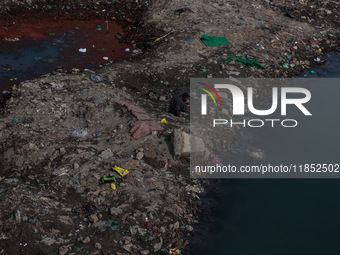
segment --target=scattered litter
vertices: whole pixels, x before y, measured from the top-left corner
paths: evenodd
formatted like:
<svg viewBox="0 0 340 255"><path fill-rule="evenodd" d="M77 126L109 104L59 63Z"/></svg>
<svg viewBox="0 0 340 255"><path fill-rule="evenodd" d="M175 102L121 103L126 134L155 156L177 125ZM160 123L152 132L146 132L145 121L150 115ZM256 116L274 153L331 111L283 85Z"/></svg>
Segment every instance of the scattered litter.
<svg viewBox="0 0 340 255"><path fill-rule="evenodd" d="M86 48L81 48L80 47L79 52L82 52L84 53L88 50Z"/></svg>
<svg viewBox="0 0 340 255"><path fill-rule="evenodd" d="M114 165L116 166L111 169L114 170L119 173L122 177L126 176L129 172L129 171L123 168L119 167L116 165Z"/></svg>
<svg viewBox="0 0 340 255"><path fill-rule="evenodd" d="M225 37L212 37L208 35L204 35L204 36L200 38L205 45L211 47L222 46L227 45L231 45Z"/></svg>
<svg viewBox="0 0 340 255"><path fill-rule="evenodd" d="M76 129L68 132L68 135L75 138L81 138L85 137L89 135L89 133L87 129L82 128L80 129Z"/></svg>
<svg viewBox="0 0 340 255"><path fill-rule="evenodd" d="M181 255L181 250L175 248L173 249L169 249L169 255Z"/></svg>
<svg viewBox="0 0 340 255"><path fill-rule="evenodd" d="M283 67L288 69L290 67L286 64L287 63L283 64Z"/></svg>
<svg viewBox="0 0 340 255"><path fill-rule="evenodd" d="M111 228L111 230L116 230L120 228L120 223L117 221L108 220L103 227L106 229L109 228Z"/></svg>
<svg viewBox="0 0 340 255"><path fill-rule="evenodd" d="M13 42L19 41L21 39L17 38L13 38L13 39L5 37L3 40Z"/></svg>
<svg viewBox="0 0 340 255"><path fill-rule="evenodd" d="M168 124L167 120L164 118L161 120L162 125L163 124Z"/></svg>
<svg viewBox="0 0 340 255"><path fill-rule="evenodd" d="M110 82L108 79L104 78L103 78L98 74L91 73L90 77L92 81L99 82L97 83L105 81Z"/></svg>
<svg viewBox="0 0 340 255"><path fill-rule="evenodd" d="M102 184L111 183L116 183L117 182L115 177L111 176L113 177L103 177L101 178L101 182Z"/></svg>
<svg viewBox="0 0 340 255"><path fill-rule="evenodd" d="M235 61L237 63L241 63L249 67L255 67L255 66L261 69L265 69L265 67L260 64L257 60L253 59L254 60L243 59L243 58L239 56L233 57L235 56L230 56L225 62L225 64L227 64L231 62L231 61Z"/></svg>
<svg viewBox="0 0 340 255"><path fill-rule="evenodd" d="M173 31L168 32L170 33L165 34L165 35L158 38L153 41L156 42L164 38L173 32Z"/></svg>
<svg viewBox="0 0 340 255"><path fill-rule="evenodd" d="M105 56L103 58L104 60L108 60L109 58Z"/></svg>
<svg viewBox="0 0 340 255"><path fill-rule="evenodd" d="M111 189L116 190L116 186L115 183L111 183L110 187L111 185Z"/></svg>
<svg viewBox="0 0 340 255"><path fill-rule="evenodd" d="M73 182L75 188L77 188L80 184L79 180L79 176L77 175L73 175L75 176L71 177L71 181Z"/></svg>
<svg viewBox="0 0 340 255"><path fill-rule="evenodd" d="M187 42L192 43L195 41L193 40L187 40Z"/></svg>

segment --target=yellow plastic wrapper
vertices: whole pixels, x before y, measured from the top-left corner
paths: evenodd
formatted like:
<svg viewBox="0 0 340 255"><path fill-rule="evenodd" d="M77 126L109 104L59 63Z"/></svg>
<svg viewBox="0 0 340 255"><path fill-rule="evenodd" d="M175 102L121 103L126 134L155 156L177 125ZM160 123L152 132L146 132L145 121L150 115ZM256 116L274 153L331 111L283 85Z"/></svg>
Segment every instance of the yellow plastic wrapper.
<svg viewBox="0 0 340 255"><path fill-rule="evenodd" d="M118 172L122 177L126 176L129 172L129 171L123 168L116 166L112 169Z"/></svg>
<svg viewBox="0 0 340 255"><path fill-rule="evenodd" d="M173 248L175 249L169 249L169 254L172 255L181 255L181 250L177 249Z"/></svg>

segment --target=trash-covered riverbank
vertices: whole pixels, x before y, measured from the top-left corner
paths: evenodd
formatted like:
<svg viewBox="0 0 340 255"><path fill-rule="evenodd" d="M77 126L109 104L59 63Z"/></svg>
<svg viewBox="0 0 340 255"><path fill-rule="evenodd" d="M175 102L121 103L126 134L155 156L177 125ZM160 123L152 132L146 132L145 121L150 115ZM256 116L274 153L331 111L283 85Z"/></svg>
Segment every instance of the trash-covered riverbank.
<svg viewBox="0 0 340 255"><path fill-rule="evenodd" d="M110 17L129 18L136 27L135 36L143 41L141 54L92 72L83 70L68 72L58 71L34 80L26 81L12 88L12 97L1 110L0 129L1 184L0 195L0 253L7 254L133 254L171 254L172 249L184 250L194 232L195 224L199 224L200 196L204 191L201 180L190 180L188 171L189 163L186 138L189 131L188 116L178 118L167 113L167 105L173 93L181 94L189 89L189 77L287 77L307 71L312 72L314 65L322 64L324 51L338 50L338 2L330 1L325 4L312 1L210 1L208 5L202 1L144 1L116 1L101 1L97 6L86 0L81 10L76 2L55 5L50 8L61 8L54 12L59 15L69 6L68 13L89 13L88 18L105 8ZM3 6L12 7L0 16L11 20L17 10L6 1ZM49 6L40 0L36 10L48 10ZM212 47L207 43L202 43L206 39L222 45ZM27 8L35 9L36 2L30 0ZM115 169L116 165L128 171L121 174ZM229 138L231 143L237 133L232 133ZM183 149L178 153L174 154L174 147ZM168 124L160 122L165 118Z"/></svg>

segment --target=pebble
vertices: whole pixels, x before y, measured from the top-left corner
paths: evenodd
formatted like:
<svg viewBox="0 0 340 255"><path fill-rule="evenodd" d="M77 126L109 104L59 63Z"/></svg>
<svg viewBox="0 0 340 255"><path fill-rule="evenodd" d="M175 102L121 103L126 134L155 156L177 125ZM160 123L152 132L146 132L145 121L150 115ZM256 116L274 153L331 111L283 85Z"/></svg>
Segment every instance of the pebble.
<svg viewBox="0 0 340 255"><path fill-rule="evenodd" d="M154 246L154 250L155 252L161 249L163 244L163 240L160 236L160 242L155 244Z"/></svg>
<svg viewBox="0 0 340 255"><path fill-rule="evenodd" d="M132 248L131 250L132 247L132 244L127 244L122 247L129 252L131 252Z"/></svg>
<svg viewBox="0 0 340 255"><path fill-rule="evenodd" d="M86 237L82 242L85 244L90 242L91 241L89 237Z"/></svg>
<svg viewBox="0 0 340 255"><path fill-rule="evenodd" d="M122 209L114 207L113 206L110 210L110 214L113 215L117 216L118 215L122 213L123 212Z"/></svg>
<svg viewBox="0 0 340 255"><path fill-rule="evenodd" d="M194 229L192 226L188 225L187 224L186 229L188 232L192 232Z"/></svg>
<svg viewBox="0 0 340 255"><path fill-rule="evenodd" d="M142 152L138 152L136 156L137 161L138 160L140 160L144 157L144 153Z"/></svg>
<svg viewBox="0 0 340 255"><path fill-rule="evenodd" d="M46 246L50 246L56 243L56 240L48 237L47 237L43 239L42 238L41 243Z"/></svg>
<svg viewBox="0 0 340 255"><path fill-rule="evenodd" d="M99 156L100 157L106 159L107 159L113 156L114 155L111 151L105 150L104 152L103 150Z"/></svg>
<svg viewBox="0 0 340 255"><path fill-rule="evenodd" d="M16 210L15 214L15 218L17 222L21 222L21 214L19 210Z"/></svg>
<svg viewBox="0 0 340 255"><path fill-rule="evenodd" d="M59 249L59 255L63 255L67 253L68 251L68 247L66 246L61 246Z"/></svg>
<svg viewBox="0 0 340 255"><path fill-rule="evenodd" d="M100 243L95 243L94 247L95 245L95 248L99 249L103 248L102 247Z"/></svg>
<svg viewBox="0 0 340 255"><path fill-rule="evenodd" d="M160 96L159 99L159 101L163 102L166 101L166 96Z"/></svg>
<svg viewBox="0 0 340 255"><path fill-rule="evenodd" d="M6 126L7 125L3 122L0 122L0 130L4 129Z"/></svg>
<svg viewBox="0 0 340 255"><path fill-rule="evenodd" d="M98 218L96 214L93 214L89 216L89 220L93 223L96 223L98 220Z"/></svg>

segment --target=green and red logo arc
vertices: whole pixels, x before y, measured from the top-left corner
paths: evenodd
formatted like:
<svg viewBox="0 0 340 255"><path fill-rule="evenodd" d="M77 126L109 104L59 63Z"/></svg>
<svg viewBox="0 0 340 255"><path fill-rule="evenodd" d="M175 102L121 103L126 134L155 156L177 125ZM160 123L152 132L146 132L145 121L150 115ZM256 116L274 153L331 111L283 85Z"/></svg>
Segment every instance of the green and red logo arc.
<svg viewBox="0 0 340 255"><path fill-rule="evenodd" d="M220 97L216 90L211 86L205 83L199 82L196 83L203 85L207 88L211 90L217 97L219 101L221 106L222 106L222 102ZM216 107L217 105L217 103L214 96L213 95L210 91L204 88L200 87L199 88L199 89L205 92L211 97L215 104Z"/></svg>

